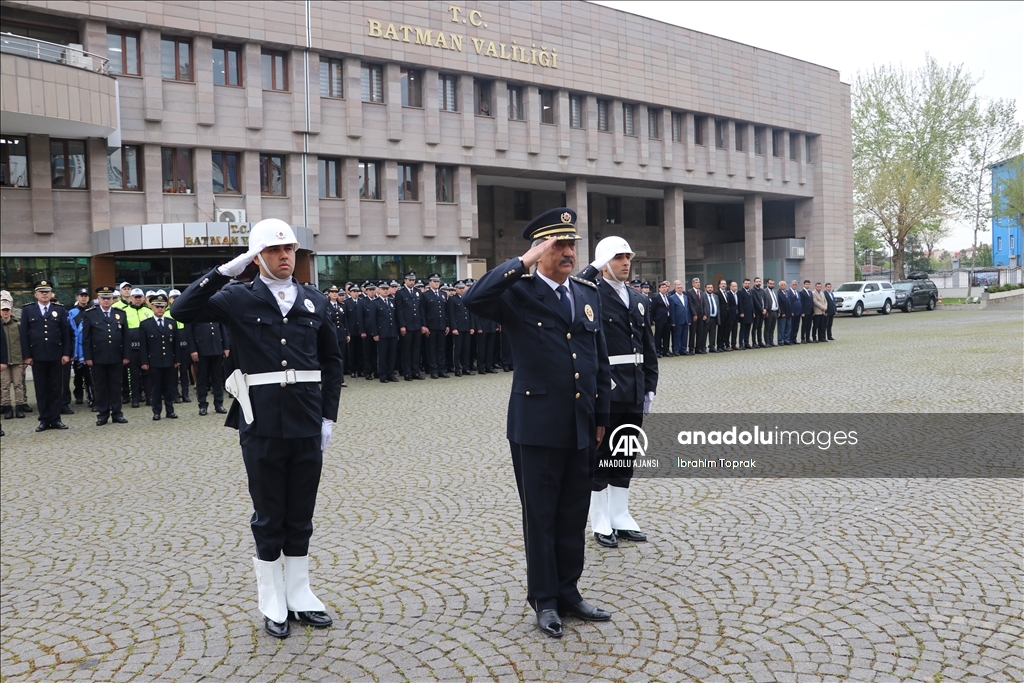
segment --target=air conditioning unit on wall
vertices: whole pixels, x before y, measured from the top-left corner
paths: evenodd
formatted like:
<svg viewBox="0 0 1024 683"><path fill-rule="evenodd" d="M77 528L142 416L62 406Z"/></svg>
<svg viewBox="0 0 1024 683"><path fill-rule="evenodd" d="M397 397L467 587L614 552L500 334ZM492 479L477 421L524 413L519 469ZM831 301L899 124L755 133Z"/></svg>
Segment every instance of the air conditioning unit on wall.
<svg viewBox="0 0 1024 683"><path fill-rule="evenodd" d="M235 209L231 210L222 210L218 211L217 222L237 224L246 222L246 211L242 209Z"/></svg>

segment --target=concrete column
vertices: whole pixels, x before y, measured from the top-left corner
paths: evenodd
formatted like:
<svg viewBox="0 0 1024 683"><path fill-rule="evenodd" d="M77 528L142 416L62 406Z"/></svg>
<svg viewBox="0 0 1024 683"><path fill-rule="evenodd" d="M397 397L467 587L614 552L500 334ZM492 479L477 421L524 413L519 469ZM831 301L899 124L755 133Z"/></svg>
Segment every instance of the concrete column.
<svg viewBox="0 0 1024 683"><path fill-rule="evenodd" d="M309 59L309 105L310 109L309 128L308 132L312 134L319 134L321 131L321 101L319 82L320 84L320 68L327 68L326 65L321 67L319 54L314 52L309 52ZM302 52L298 51L301 59Z"/></svg>
<svg viewBox="0 0 1024 683"><path fill-rule="evenodd" d="M753 124L747 124L744 128L743 132L744 138L744 152L746 160L746 176L749 180L755 177L756 169L755 140L755 128Z"/></svg>
<svg viewBox="0 0 1024 683"><path fill-rule="evenodd" d="M588 161L596 161L598 158L598 138L599 134L598 127L597 102L596 96L588 95L585 99L583 113L586 131L586 157Z"/></svg>
<svg viewBox="0 0 1024 683"><path fill-rule="evenodd" d="M319 206L318 165L318 159L316 155L310 153L307 158L306 177L306 188L307 216L306 225L315 235L319 235L321 231L320 225ZM301 175L301 154L297 154L299 169ZM301 193L302 187L296 187L296 192Z"/></svg>
<svg viewBox="0 0 1024 683"><path fill-rule="evenodd" d="M345 201L345 212L346 234L350 236L357 236L361 234L361 222L360 209L361 205L359 195L360 189L358 159L349 157L344 159L342 164L343 182L343 189Z"/></svg>
<svg viewBox="0 0 1024 683"><path fill-rule="evenodd" d="M403 136L400 67L397 63L386 63L383 70L384 87L387 116L388 141L400 142Z"/></svg>
<svg viewBox="0 0 1024 683"><path fill-rule="evenodd" d="M684 133L685 157L684 170L692 172L695 168L695 118L692 112L688 112L684 114Z"/></svg>
<svg viewBox="0 0 1024 683"><path fill-rule="evenodd" d="M570 102L568 90L560 89L557 93L556 111L555 112L558 131L558 155L562 160L570 157L571 145L570 133L571 129L570 118Z"/></svg>
<svg viewBox="0 0 1024 683"><path fill-rule="evenodd" d="M649 162L649 132L648 109L645 104L641 104L635 107L634 128L634 132L637 134L639 151L639 160L638 162L641 167L646 167Z"/></svg>
<svg viewBox="0 0 1024 683"><path fill-rule="evenodd" d="M590 262L589 210L588 205L588 185L586 177L569 177L566 181L566 201L568 206L576 211L577 215L576 228L582 239L577 240L577 266L575 270L578 272Z"/></svg>
<svg viewBox="0 0 1024 683"><path fill-rule="evenodd" d="M291 99L291 113L292 123L291 130L296 133L308 132L306 121L306 90L308 86L306 80L304 55L302 50L294 49L288 53L287 75ZM316 80L317 86L314 90L319 94L319 81ZM314 75L311 70L310 76Z"/></svg>
<svg viewBox="0 0 1024 683"><path fill-rule="evenodd" d="M142 147L142 159L143 171L145 202L145 215L147 223L164 223L164 213L162 163L162 152L160 144L147 144Z"/></svg>
<svg viewBox="0 0 1024 683"><path fill-rule="evenodd" d="M455 199L458 204L458 237L463 238L477 238L479 231L477 219L478 207L477 202L476 179L471 167L464 165L457 168L455 183Z"/></svg>
<svg viewBox="0 0 1024 683"><path fill-rule="evenodd" d="M662 131L663 150L662 155L662 167L670 170L673 166L673 150L674 144L673 140L672 117L672 111L667 107L662 109L662 119L661 123Z"/></svg>
<svg viewBox="0 0 1024 683"><path fill-rule="evenodd" d="M295 225L305 226L306 221L303 210L304 191L303 182L302 153L290 153L285 156L285 189L289 200L290 224Z"/></svg>
<svg viewBox="0 0 1024 683"><path fill-rule="evenodd" d="M774 143L773 145L774 130L770 127L765 127L764 132L765 137L764 142L765 176L765 180L770 181L774 178Z"/></svg>
<svg viewBox="0 0 1024 683"><path fill-rule="evenodd" d="M736 173L735 166L735 158L736 122L730 119L726 122L725 139L726 172L729 177L733 177Z"/></svg>
<svg viewBox="0 0 1024 683"><path fill-rule="evenodd" d="M163 87L162 83L160 31L151 29L143 29L140 33L140 52L143 87L143 97L144 117L146 121L159 122L163 120Z"/></svg>
<svg viewBox="0 0 1024 683"><path fill-rule="evenodd" d="M703 117L703 138L707 152L706 163L706 170L709 175L713 175L718 169L718 156L720 152L717 146L717 132L714 118L708 117Z"/></svg>
<svg viewBox="0 0 1024 683"><path fill-rule="evenodd" d="M784 131L782 135L783 140L782 161L782 181L787 184L790 180L790 168L791 164L790 160L791 150L791 134Z"/></svg>
<svg viewBox="0 0 1024 683"><path fill-rule="evenodd" d="M33 230L34 234L53 234L54 226L50 151L49 144L49 135L28 135L28 165L31 208Z"/></svg>
<svg viewBox="0 0 1024 683"><path fill-rule="evenodd" d="M263 101L262 78L261 47L258 43L245 43L244 48L244 68L243 73L246 95L246 127L250 130L263 130Z"/></svg>
<svg viewBox="0 0 1024 683"><path fill-rule="evenodd" d="M347 137L355 139L361 138L363 126L361 91L361 62L357 59L344 59L343 65L345 105L346 111ZM356 202L358 202L358 194L356 194Z"/></svg>
<svg viewBox="0 0 1024 683"><path fill-rule="evenodd" d="M621 164L624 160L624 143L623 102L617 99L609 101L609 109L608 116L609 126L613 135L613 162Z"/></svg>
<svg viewBox="0 0 1024 683"><path fill-rule="evenodd" d="M683 196L683 188L677 185L664 188L664 210L665 270L665 278L669 280L680 279L685 282L685 254Z"/></svg>
<svg viewBox="0 0 1024 683"><path fill-rule="evenodd" d="M80 38L84 51L99 55L106 55L107 51L107 29L105 23L87 18L81 25Z"/></svg>
<svg viewBox="0 0 1024 683"><path fill-rule="evenodd" d="M214 86L212 68L193 68L196 87L196 121L199 126L211 126L215 124ZM193 38L193 45L194 65L211 65L213 56L212 40L209 36L198 35Z"/></svg>
<svg viewBox="0 0 1024 683"><path fill-rule="evenodd" d="M193 149L193 163L194 183L193 192L198 210L197 215L200 221L216 220L215 201L212 184L213 180L212 153L210 147L198 147ZM235 201L222 208L233 208L238 205ZM206 218L207 214L214 218Z"/></svg>
<svg viewBox="0 0 1024 683"><path fill-rule="evenodd" d="M399 204L397 191L398 177L397 161L385 161L381 181L381 189L385 203L386 224L385 231L385 236L396 236L400 234Z"/></svg>
<svg viewBox="0 0 1024 683"><path fill-rule="evenodd" d="M800 185L806 184L806 169L807 147L810 143L808 136L800 134L796 136L797 147L798 181Z"/></svg>
<svg viewBox="0 0 1024 683"><path fill-rule="evenodd" d="M541 114L540 95L537 86L530 85L525 87L523 103L527 126L527 150L528 154L535 155L540 153L540 118Z"/></svg>
<svg viewBox="0 0 1024 683"><path fill-rule="evenodd" d="M458 77L458 93L459 105L462 115L462 147L469 149L475 147L475 114L474 81L472 76L463 74Z"/></svg>
<svg viewBox="0 0 1024 683"><path fill-rule="evenodd" d="M752 194L744 196L744 236L745 240L744 251L744 276L752 279L763 275L763 223L762 194Z"/></svg>
<svg viewBox="0 0 1024 683"><path fill-rule="evenodd" d="M93 231L109 229L111 225L111 217L109 195L109 188L106 158L107 154L106 141L101 138L90 138L86 140L88 164L88 182L91 222Z"/></svg>
<svg viewBox="0 0 1024 683"><path fill-rule="evenodd" d="M423 85L424 89L425 129L425 142L429 145L436 145L440 143L440 120L439 113L440 109L438 89L439 74L437 69L426 69L424 73Z"/></svg>
<svg viewBox="0 0 1024 683"><path fill-rule="evenodd" d="M252 222L257 222L263 218L261 203L262 199L260 183L259 150L247 150L242 153L242 182L247 221Z"/></svg>
<svg viewBox="0 0 1024 683"><path fill-rule="evenodd" d="M424 163L420 172L419 189L423 210L422 225L422 234L426 237L436 237L438 233L437 214L435 163Z"/></svg>
<svg viewBox="0 0 1024 683"><path fill-rule="evenodd" d="M495 120L496 133L495 138L495 149L498 151L507 151L509 147L508 118L508 85L506 81L502 80L497 80L493 82L492 96L494 103L494 108L492 112Z"/></svg>

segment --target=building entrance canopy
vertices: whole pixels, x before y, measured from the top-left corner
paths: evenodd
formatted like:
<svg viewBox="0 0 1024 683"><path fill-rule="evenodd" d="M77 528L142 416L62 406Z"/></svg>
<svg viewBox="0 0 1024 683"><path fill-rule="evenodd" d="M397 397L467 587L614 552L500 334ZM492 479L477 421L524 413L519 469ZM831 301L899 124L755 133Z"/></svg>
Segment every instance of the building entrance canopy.
<svg viewBox="0 0 1024 683"><path fill-rule="evenodd" d="M227 247L245 250L248 246L248 236L253 223L208 222L204 223L163 223L126 226L92 232L92 255L154 250L185 249L217 247ZM312 251L314 247L312 230L301 226L293 226L300 249Z"/></svg>

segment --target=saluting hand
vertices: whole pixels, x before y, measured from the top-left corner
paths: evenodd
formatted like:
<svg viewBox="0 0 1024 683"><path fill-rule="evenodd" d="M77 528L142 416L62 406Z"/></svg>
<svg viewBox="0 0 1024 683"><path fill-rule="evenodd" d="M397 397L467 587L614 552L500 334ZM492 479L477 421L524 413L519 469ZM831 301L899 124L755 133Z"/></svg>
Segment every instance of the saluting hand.
<svg viewBox="0 0 1024 683"><path fill-rule="evenodd" d="M554 247L558 240L549 237L539 244L530 248L521 258L525 267L528 269L535 265L547 251Z"/></svg>

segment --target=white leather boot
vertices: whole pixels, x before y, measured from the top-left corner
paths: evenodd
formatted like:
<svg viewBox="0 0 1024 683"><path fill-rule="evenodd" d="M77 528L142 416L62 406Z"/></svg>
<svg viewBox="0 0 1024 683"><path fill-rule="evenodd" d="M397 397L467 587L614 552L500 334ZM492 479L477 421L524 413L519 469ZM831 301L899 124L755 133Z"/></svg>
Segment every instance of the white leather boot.
<svg viewBox="0 0 1024 683"><path fill-rule="evenodd" d="M311 590L309 582L309 560L308 556L284 556L284 573L287 601L287 608L291 617L305 624L320 628L332 625L332 620L326 613L324 604L315 596Z"/></svg>
<svg viewBox="0 0 1024 683"><path fill-rule="evenodd" d="M609 514L611 526L619 537L637 541L647 540L640 530L639 526L629 513L628 507L629 489L621 487L609 486Z"/></svg>
<svg viewBox="0 0 1024 683"><path fill-rule="evenodd" d="M600 491L592 492L591 497L590 511L589 513L593 532L597 534L608 535L612 534L612 528L609 517L609 506L608 487Z"/></svg>
<svg viewBox="0 0 1024 683"><path fill-rule="evenodd" d="M269 563L254 556L253 561L257 581L259 609L266 619L264 623L269 634L280 638L287 637L289 631L287 622L288 616L285 586L284 565L281 557Z"/></svg>

